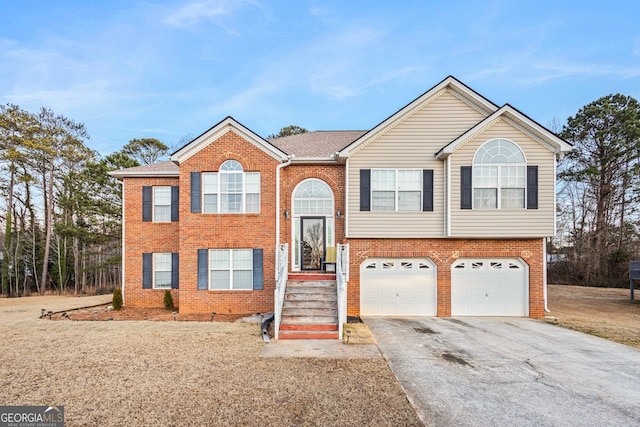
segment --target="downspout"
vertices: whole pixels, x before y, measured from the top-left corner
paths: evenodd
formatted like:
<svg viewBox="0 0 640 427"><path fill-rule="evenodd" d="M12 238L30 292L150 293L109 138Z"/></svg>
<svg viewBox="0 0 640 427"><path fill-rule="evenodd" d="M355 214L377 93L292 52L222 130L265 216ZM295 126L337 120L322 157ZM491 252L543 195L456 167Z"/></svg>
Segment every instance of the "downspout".
<svg viewBox="0 0 640 427"><path fill-rule="evenodd" d="M280 243L280 190L281 186L280 177L280 173L281 169L290 165L292 161L292 156L288 156L287 161L276 166L276 195L275 212L276 224L275 249L277 254L278 246ZM276 279L277 281L278 267L278 261L276 255L275 264L275 269Z"/></svg>
<svg viewBox="0 0 640 427"><path fill-rule="evenodd" d="M122 205L121 222L122 226L121 247L121 255L122 259L121 268L122 268L121 275L121 282L122 303L124 307L126 305L125 280L125 262L126 258L125 253L126 248L125 243L125 188L124 177L121 181L117 179L115 180L121 185L122 189Z"/></svg>
<svg viewBox="0 0 640 427"><path fill-rule="evenodd" d="M548 303L547 280L547 259L546 242L545 238L542 239L543 265L543 287L544 309L547 314L551 311L548 309Z"/></svg>
<svg viewBox="0 0 640 427"><path fill-rule="evenodd" d="M445 160L445 173L446 178L444 179L445 183L445 211L444 215L445 225L445 237L451 237L451 173L451 169L450 156L447 156Z"/></svg>

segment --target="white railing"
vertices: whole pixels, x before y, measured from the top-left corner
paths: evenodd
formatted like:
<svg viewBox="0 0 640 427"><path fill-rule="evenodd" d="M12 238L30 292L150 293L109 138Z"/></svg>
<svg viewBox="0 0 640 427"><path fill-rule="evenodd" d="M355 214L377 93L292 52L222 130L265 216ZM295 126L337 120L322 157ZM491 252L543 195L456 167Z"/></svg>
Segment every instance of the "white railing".
<svg viewBox="0 0 640 427"><path fill-rule="evenodd" d="M349 279L349 244L338 244L336 248L336 270L337 292L338 320L339 334L338 339L342 339L344 325L347 321L347 283Z"/></svg>
<svg viewBox="0 0 640 427"><path fill-rule="evenodd" d="M278 244L276 252L276 283L274 299L274 338L278 339L283 305L288 277L288 244Z"/></svg>

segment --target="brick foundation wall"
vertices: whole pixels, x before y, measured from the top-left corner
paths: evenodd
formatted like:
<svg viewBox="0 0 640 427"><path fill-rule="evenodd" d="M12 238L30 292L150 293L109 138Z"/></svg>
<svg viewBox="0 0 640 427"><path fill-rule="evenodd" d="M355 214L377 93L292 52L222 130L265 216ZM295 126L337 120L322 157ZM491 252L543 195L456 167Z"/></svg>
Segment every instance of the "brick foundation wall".
<svg viewBox="0 0 640 427"><path fill-rule="evenodd" d="M541 319L544 315L543 274L544 270L543 239L509 240L477 239L347 239L346 243L350 243L350 276L347 299L348 315L355 316L360 315L360 264L366 259L372 257L418 257L431 259L437 266L437 316L442 317L451 317L451 266L459 258L476 257L485 257L506 258L519 257L527 263L529 268L529 317Z"/></svg>

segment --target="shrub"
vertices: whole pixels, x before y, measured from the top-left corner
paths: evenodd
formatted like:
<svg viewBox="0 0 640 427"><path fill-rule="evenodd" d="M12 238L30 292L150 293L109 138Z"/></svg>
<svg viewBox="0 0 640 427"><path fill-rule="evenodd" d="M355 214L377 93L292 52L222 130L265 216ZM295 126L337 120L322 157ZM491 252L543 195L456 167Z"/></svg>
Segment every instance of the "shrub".
<svg viewBox="0 0 640 427"><path fill-rule="evenodd" d="M113 292L113 294L112 305L114 310L120 310L123 306L123 302L122 293L120 289L121 288L115 288Z"/></svg>
<svg viewBox="0 0 640 427"><path fill-rule="evenodd" d="M174 304L171 292L169 290L165 290L164 297L164 307L168 310L174 310Z"/></svg>

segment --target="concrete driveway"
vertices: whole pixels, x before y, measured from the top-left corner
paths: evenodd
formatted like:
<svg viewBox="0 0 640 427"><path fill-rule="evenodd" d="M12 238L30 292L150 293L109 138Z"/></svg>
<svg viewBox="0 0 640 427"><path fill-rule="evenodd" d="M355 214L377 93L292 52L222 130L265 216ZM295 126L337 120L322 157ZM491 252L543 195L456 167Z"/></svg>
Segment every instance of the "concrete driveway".
<svg viewBox="0 0 640 427"><path fill-rule="evenodd" d="M432 426L640 426L640 350L538 321L520 318L389 318L366 317L364 321L372 332L382 353L425 425Z"/></svg>

